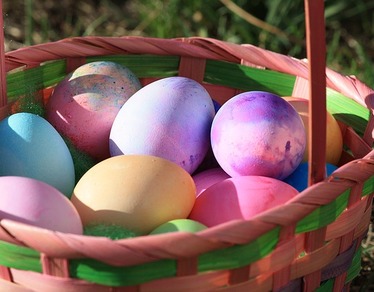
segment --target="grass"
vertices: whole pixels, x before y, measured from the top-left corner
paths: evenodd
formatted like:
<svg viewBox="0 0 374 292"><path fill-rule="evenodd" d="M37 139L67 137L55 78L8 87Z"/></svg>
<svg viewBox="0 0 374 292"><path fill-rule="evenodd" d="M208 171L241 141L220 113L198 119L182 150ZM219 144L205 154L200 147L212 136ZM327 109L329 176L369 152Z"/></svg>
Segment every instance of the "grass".
<svg viewBox="0 0 374 292"><path fill-rule="evenodd" d="M287 0L234 0L207 1L193 0L145 0L141 1L129 0L66 0L62 1L44 0L4 0L4 14L6 45L7 51L30 45L57 40L68 37L91 35L113 36L136 35L166 38L185 36L193 36L212 37L236 43L250 43L274 51L299 58L306 57L303 1ZM325 0L327 56L327 66L347 75L354 75L374 89L374 0ZM363 267L360 277L354 281L353 291L366 291L373 290L374 277L372 271L374 264L374 231L370 228L368 237L363 243L364 253L362 261Z"/></svg>

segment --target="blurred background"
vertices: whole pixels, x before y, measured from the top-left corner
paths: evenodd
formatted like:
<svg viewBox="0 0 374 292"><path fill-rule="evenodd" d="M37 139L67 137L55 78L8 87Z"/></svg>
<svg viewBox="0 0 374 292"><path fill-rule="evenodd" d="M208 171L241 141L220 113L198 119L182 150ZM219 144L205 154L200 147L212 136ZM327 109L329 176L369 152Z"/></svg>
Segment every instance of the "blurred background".
<svg viewBox="0 0 374 292"><path fill-rule="evenodd" d="M210 37L235 43L248 43L277 52L299 58L306 58L304 14L304 0L210 0L206 1L196 0L71 0L3 0L5 43L6 52L26 46L59 40L64 38L78 36L126 36L130 35L166 38L195 36ZM354 75L374 89L374 0L325 0L327 56L327 66L345 75ZM353 283L351 291L374 291L374 231L371 225L368 238L363 243L362 274Z"/></svg>
<svg viewBox="0 0 374 292"><path fill-rule="evenodd" d="M184 1L180 0L59 0L3 0L6 43L7 51L30 45L57 40L68 37L89 35L114 36L135 35L168 38L186 36L196 36L211 37L236 43L250 43L270 50L300 58L305 58L304 0L211 0L207 1L195 0ZM328 48L327 59L328 66L346 75L354 75L374 89L374 0L326 0L326 36Z"/></svg>

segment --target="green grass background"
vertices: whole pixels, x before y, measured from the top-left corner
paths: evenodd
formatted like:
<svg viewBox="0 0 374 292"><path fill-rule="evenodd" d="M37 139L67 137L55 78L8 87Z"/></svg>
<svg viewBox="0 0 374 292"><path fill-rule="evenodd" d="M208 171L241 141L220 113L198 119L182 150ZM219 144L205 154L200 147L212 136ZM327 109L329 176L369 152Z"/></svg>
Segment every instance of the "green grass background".
<svg viewBox="0 0 374 292"><path fill-rule="evenodd" d="M44 0L3 0L6 43L6 50L11 50L19 47L51 41L73 36L95 35L108 36L136 35L166 38L185 36L195 36L212 37L236 43L250 43L274 51L299 58L306 58L304 16L304 0L210 0L206 1L196 0L141 0L66 0L62 1ZM354 75L374 89L374 0L325 0L327 55L327 63L329 67L347 75ZM239 12L232 9L233 5L239 7Z"/></svg>

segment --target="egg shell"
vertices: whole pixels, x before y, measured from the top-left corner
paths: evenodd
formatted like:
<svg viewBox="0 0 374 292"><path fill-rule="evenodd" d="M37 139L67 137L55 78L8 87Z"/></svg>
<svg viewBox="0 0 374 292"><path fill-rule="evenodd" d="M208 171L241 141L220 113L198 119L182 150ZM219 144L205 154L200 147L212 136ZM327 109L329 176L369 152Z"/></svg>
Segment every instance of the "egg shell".
<svg viewBox="0 0 374 292"><path fill-rule="evenodd" d="M108 141L111 127L114 120L121 107L135 92L141 88L140 81L131 70L115 62L103 61L98 61L85 64L79 67L64 78L55 88L47 104L46 109L47 119L61 134L65 136L80 150L88 154L99 161L104 159L110 157Z"/></svg>
<svg viewBox="0 0 374 292"><path fill-rule="evenodd" d="M300 192L304 191L308 186L308 167L309 163L307 162L302 162L295 170L292 174L283 180L285 182L290 185L296 189ZM338 167L329 163L326 163L326 177L332 174Z"/></svg>
<svg viewBox="0 0 374 292"><path fill-rule="evenodd" d="M55 188L41 181L30 178L14 176L0 176L0 219L8 219L55 231L77 234L83 234L83 227L78 212L68 198Z"/></svg>
<svg viewBox="0 0 374 292"><path fill-rule="evenodd" d="M145 155L120 155L105 160L97 164L85 173L76 185L71 200L77 209L85 226L92 224L112 224L122 226L138 234L147 234L161 224L174 219L186 218L190 212L194 203L196 189L191 175L178 165L163 158Z"/></svg>
<svg viewBox="0 0 374 292"><path fill-rule="evenodd" d="M152 235L165 233L174 232L192 232L192 233L207 229L207 226L204 225L194 220L188 219L177 219L166 222L157 227L151 232L148 234Z"/></svg>
<svg viewBox="0 0 374 292"><path fill-rule="evenodd" d="M343 149L343 136L338 123L335 119L332 114L327 111L326 114L326 163L336 165L339 163L340 159ZM308 145L309 137L309 100L304 98L292 97L284 97L284 99L290 103L295 109L301 117L305 127L307 135L307 142L306 149L304 153L303 162L307 162L309 153L309 143Z"/></svg>
<svg viewBox="0 0 374 292"><path fill-rule="evenodd" d="M21 176L33 178L47 183L56 188L65 195L70 197L75 185L75 172L72 157L66 144L60 135L48 121L41 117L30 113L16 113L0 121L0 176Z"/></svg>
<svg viewBox="0 0 374 292"><path fill-rule="evenodd" d="M112 156L127 154L141 154L157 156L167 159L179 165L191 174L197 169L207 153L210 143L209 136L211 124L215 113L213 101L204 87L194 80L183 77L171 77L158 80L145 86L134 94L123 106L114 121L110 135L110 152Z"/></svg>
<svg viewBox="0 0 374 292"><path fill-rule="evenodd" d="M195 220L209 227L211 227L231 220L240 219L248 220L261 213L277 206L284 204L298 194L298 191L289 185L279 180L273 178L261 176L242 176L233 178L226 179L213 185L208 188L197 197L193 208L189 216L189 219Z"/></svg>
<svg viewBox="0 0 374 292"><path fill-rule="evenodd" d="M291 105L279 96L268 92L258 91L250 91L236 95L224 104L217 113L212 123L211 136L212 149L219 164L231 177L253 175L265 176L282 179L292 173L302 160L306 145L306 132L302 121L299 115Z"/></svg>
<svg viewBox="0 0 374 292"><path fill-rule="evenodd" d="M208 169L201 172L195 175L193 175L193 179L196 187L196 196L198 196L206 189L212 185L225 179L230 178L230 176L220 168L211 168L213 169Z"/></svg>

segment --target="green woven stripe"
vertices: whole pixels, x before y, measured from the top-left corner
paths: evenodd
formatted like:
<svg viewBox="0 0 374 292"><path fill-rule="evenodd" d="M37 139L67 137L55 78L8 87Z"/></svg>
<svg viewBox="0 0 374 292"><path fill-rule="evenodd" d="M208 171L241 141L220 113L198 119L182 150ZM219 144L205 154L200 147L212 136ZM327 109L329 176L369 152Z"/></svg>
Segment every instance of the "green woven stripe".
<svg viewBox="0 0 374 292"><path fill-rule="evenodd" d="M350 99L339 93L330 89L327 89L327 108L330 113L338 120L344 123L351 126L358 134L362 136L365 130L370 114L369 110L356 102L354 100Z"/></svg>
<svg viewBox="0 0 374 292"><path fill-rule="evenodd" d="M254 241L248 244L242 245L236 245L225 249L209 252L204 254L199 257L199 271L205 271L221 269L230 269L240 267L256 261L264 257L272 251L275 247L278 241L280 228L276 228L261 236Z"/></svg>
<svg viewBox="0 0 374 292"><path fill-rule="evenodd" d="M42 268L40 262L40 254L36 251L32 249L11 244L6 242L0 241L0 265L17 269L24 270L29 270L37 272L42 272Z"/></svg>
<svg viewBox="0 0 374 292"><path fill-rule="evenodd" d="M331 223L335 221L337 218L344 210L347 206L349 194L349 189L342 194L338 198L332 202L326 205L320 207L305 217L300 221L298 223L296 227L296 233L302 233L318 229Z"/></svg>
<svg viewBox="0 0 374 292"><path fill-rule="evenodd" d="M259 69L237 64L219 61L208 60L206 64L206 69L204 81L212 84L223 85L248 91L252 90L267 91L283 96L287 96L291 95L295 80L295 76L268 70Z"/></svg>
<svg viewBox="0 0 374 292"><path fill-rule="evenodd" d="M37 91L43 88L46 88L53 85L62 80L65 75L65 70L66 66L64 60L56 60L58 61L49 62L41 66L11 73L7 75L7 92L9 101L14 101L18 97L24 95L32 94Z"/></svg>
<svg viewBox="0 0 374 292"><path fill-rule="evenodd" d="M179 63L179 57L175 56L165 56L143 55L115 55L111 56L106 56L88 57L86 62L103 61L109 61L116 62L125 66L129 68L138 78L151 77L156 77L163 78L177 75L178 71Z"/></svg>
<svg viewBox="0 0 374 292"><path fill-rule="evenodd" d="M361 264L362 252L362 248L360 245L357 251L356 251L354 256L350 267L348 270L347 274L346 283L350 282L359 275L359 274L361 270Z"/></svg>
<svg viewBox="0 0 374 292"><path fill-rule="evenodd" d="M365 182L363 186L362 195L362 197L374 193L374 176L371 177L371 178L366 181Z"/></svg>
<svg viewBox="0 0 374 292"><path fill-rule="evenodd" d="M132 267L115 267L90 259L83 260L72 260L70 263L70 270L71 276L101 284L111 286L130 286L165 277L172 277L176 275L176 260L163 260ZM223 269L231 269L246 265L260 259L270 253L275 247L278 240L279 228L276 228L252 242L244 245L237 245L224 249L214 251L204 254L199 257L198 268L200 272Z"/></svg>

